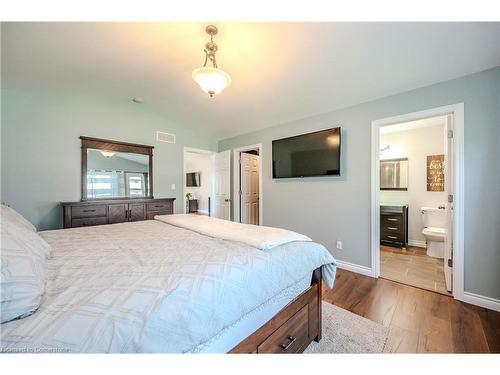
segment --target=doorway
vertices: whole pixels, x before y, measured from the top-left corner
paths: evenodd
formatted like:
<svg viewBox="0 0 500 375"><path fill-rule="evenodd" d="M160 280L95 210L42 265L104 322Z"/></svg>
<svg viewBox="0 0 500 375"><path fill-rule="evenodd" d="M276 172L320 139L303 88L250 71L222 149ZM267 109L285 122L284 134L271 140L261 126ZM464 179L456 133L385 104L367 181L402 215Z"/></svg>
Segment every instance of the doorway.
<svg viewBox="0 0 500 375"><path fill-rule="evenodd" d="M385 119L372 121L372 207L371 218L372 276L380 277L445 294L453 295L460 300L463 295L463 155L463 103Z"/></svg>
<svg viewBox="0 0 500 375"><path fill-rule="evenodd" d="M184 152L183 196L184 201L183 210L184 213L192 213L204 215L211 215L211 202L213 199L213 184L214 176L213 161L215 153L212 151L185 147Z"/></svg>
<svg viewBox="0 0 500 375"><path fill-rule="evenodd" d="M234 221L247 224L258 225L262 225L262 146L259 144L239 148L233 150L234 173L234 192L235 200L233 216Z"/></svg>

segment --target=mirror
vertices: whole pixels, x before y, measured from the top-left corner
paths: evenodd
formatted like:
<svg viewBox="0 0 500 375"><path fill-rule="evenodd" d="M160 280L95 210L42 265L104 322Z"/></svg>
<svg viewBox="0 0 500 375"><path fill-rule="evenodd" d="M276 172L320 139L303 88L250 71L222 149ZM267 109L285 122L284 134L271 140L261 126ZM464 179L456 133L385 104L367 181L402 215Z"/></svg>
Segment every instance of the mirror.
<svg viewBox="0 0 500 375"><path fill-rule="evenodd" d="M399 158L397 159L390 159L380 160L380 190L408 190L408 158Z"/></svg>
<svg viewBox="0 0 500 375"><path fill-rule="evenodd" d="M135 145L121 142L82 137L82 200L132 198L152 198L152 146Z"/></svg>

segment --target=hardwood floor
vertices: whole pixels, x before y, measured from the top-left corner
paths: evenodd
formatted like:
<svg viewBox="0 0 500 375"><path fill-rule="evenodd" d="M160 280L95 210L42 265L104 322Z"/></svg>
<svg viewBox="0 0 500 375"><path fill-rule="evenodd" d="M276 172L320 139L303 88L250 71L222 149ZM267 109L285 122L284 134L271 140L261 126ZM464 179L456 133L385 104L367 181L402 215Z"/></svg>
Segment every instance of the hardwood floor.
<svg viewBox="0 0 500 375"><path fill-rule="evenodd" d="M390 332L384 351L388 353L500 353L500 313L457 301L451 297L384 279L376 279L347 271L338 269L334 289L323 287L323 300L334 304L366 318L380 323L390 328Z"/></svg>
<svg viewBox="0 0 500 375"><path fill-rule="evenodd" d="M447 295L450 295L446 288L443 263L443 259L434 258L427 255L426 250L422 248L409 246L406 250L398 248L380 245L380 273L381 277L426 289Z"/></svg>

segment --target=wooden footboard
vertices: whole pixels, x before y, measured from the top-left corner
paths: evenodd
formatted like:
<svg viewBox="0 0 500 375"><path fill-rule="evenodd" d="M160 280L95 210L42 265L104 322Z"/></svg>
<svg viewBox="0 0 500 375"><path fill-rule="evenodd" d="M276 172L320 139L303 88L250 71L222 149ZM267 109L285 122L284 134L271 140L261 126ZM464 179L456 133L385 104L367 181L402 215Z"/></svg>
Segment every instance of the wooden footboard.
<svg viewBox="0 0 500 375"><path fill-rule="evenodd" d="M313 271L311 286L294 300L292 301L260 328L231 350L229 353L302 353L313 340L320 341L322 329L321 323L322 280L321 267Z"/></svg>

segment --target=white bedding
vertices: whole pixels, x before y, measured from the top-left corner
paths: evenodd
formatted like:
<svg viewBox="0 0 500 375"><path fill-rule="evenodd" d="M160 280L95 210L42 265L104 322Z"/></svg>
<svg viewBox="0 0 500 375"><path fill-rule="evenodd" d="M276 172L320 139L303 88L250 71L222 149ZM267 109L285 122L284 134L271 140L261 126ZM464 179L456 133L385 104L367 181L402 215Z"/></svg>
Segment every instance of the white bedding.
<svg viewBox="0 0 500 375"><path fill-rule="evenodd" d="M313 241L308 237L298 233L280 228L243 224L202 215L190 214L178 214L174 215L157 215L154 219L176 226L194 231L211 237L240 242L263 250L268 250L274 247L297 241Z"/></svg>
<svg viewBox="0 0 500 375"><path fill-rule="evenodd" d="M335 273L335 261L324 247L312 242L293 242L265 251L237 242L213 238L157 221L139 222L42 232L42 237L53 247L52 257L48 262L46 293L38 311L28 317L1 325L1 351L54 352L155 352L172 353L210 351L210 344L228 328L237 324L291 286L310 275L314 269L322 265L327 282L332 284Z"/></svg>

